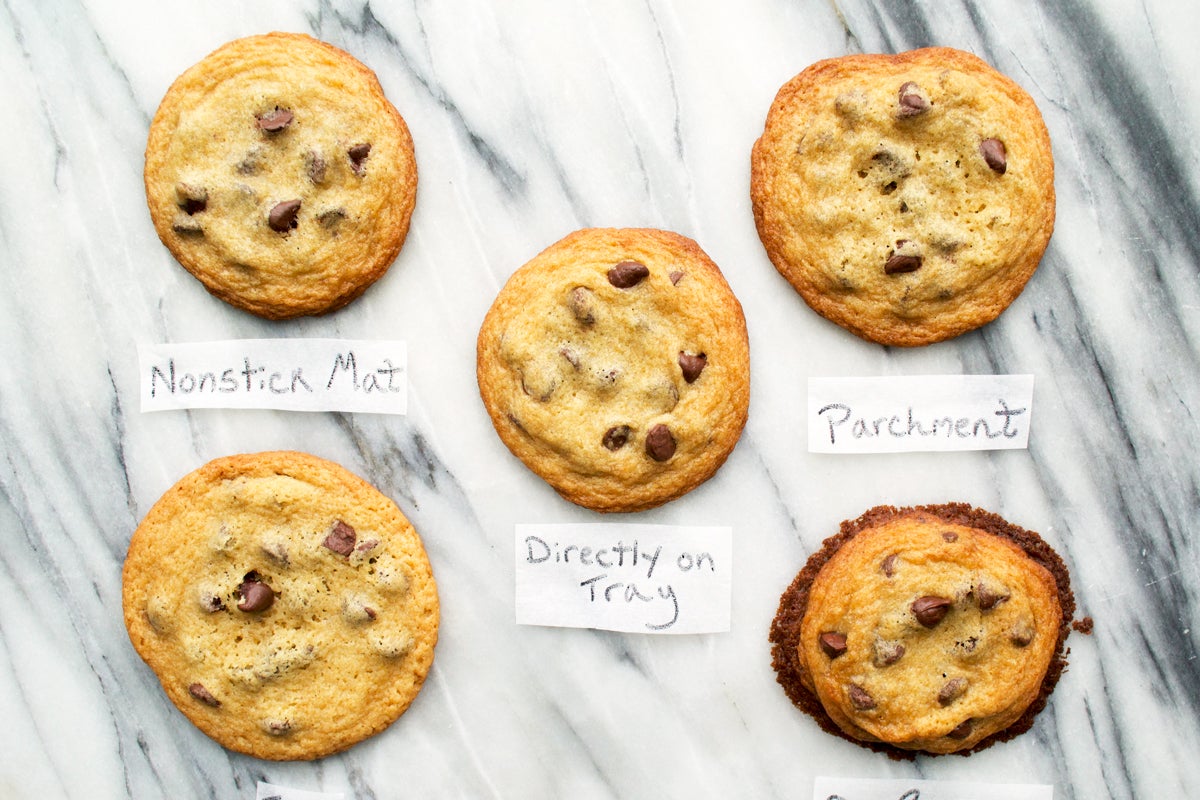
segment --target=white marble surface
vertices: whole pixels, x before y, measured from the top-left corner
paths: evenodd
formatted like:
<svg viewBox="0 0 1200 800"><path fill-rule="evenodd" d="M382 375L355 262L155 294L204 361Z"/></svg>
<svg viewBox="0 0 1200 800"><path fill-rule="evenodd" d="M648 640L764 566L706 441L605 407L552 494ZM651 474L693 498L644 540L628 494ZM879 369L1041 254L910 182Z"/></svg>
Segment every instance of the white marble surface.
<svg viewBox="0 0 1200 800"><path fill-rule="evenodd" d="M0 452L0 797L252 797L257 779L358 797L809 797L816 774L1051 783L1058 798L1195 797L1200 710L1198 623L1200 252L1200 55L1194 9L1184 0L1040 3L700 2L581 3L105 2L6 0L0 4ZM565 503L502 448L478 400L474 377L474 334L495 292L514 268L567 231L593 225L666 227L694 237L722 267L745 308L753 347L751 422L729 462L708 485L636 521L734 526L733 630L721 635L666 638L513 625L513 524L582 521L599 517ZM422 532L441 586L442 634L431 678L412 709L384 734L320 763L274 764L226 752L174 710L129 644L120 617L120 568L131 531L158 495L183 474L218 455L273 448L301 448L347 465L395 498ZM1023 294L995 324L948 343L906 352L867 344L815 316L772 268L755 235L748 199L748 153L779 85L816 59L850 52L899 50L934 43L976 51L1030 90L1048 121L1057 158L1058 227L1042 265ZM870 505L970 501L1042 533L1070 563L1081 613L1095 616L1094 636L1071 635L1071 666L1032 732L980 754L896 763L825 734L792 707L774 681L765 636L781 590L824 537ZM330 317L272 325L223 305L178 267L156 238L143 203L142 153L149 120L172 78L225 40L275 29L310 32L352 52L374 69L414 133L422 179L410 239L391 271L359 301ZM137 344L278 336L406 339L411 357L408 417L244 411L138 413ZM955 373L1034 373L1036 422L1027 452L840 457L808 455L799 420L808 376Z"/></svg>

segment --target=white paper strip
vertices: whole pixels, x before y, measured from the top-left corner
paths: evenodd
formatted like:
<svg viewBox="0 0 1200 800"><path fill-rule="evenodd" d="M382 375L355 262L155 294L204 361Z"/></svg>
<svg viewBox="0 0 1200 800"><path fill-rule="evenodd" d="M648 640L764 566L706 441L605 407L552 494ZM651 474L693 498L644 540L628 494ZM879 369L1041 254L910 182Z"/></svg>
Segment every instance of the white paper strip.
<svg viewBox="0 0 1200 800"><path fill-rule="evenodd" d="M858 378L810 378L808 384L808 451L824 453L867 453L1011 449L1027 448L1032 414L1033 375L943 375Z"/></svg>
<svg viewBox="0 0 1200 800"><path fill-rule="evenodd" d="M816 777L813 800L1053 800L1053 786L1026 784L992 784L914 780Z"/></svg>
<svg viewBox="0 0 1200 800"><path fill-rule="evenodd" d="M257 785L256 800L344 800L345 794L341 792L325 793L279 786L259 781Z"/></svg>
<svg viewBox="0 0 1200 800"><path fill-rule="evenodd" d="M613 523L590 524L516 525L516 620L518 624L602 629L635 633L695 634L728 631L730 626L732 529L727 527L692 527Z"/></svg>
<svg viewBox="0 0 1200 800"><path fill-rule="evenodd" d="M400 341L377 341L318 339L261 339L179 344L142 345L139 350L141 408L143 412L191 408L266 408L299 411L337 411L390 414L406 414L407 376L406 342Z"/></svg>

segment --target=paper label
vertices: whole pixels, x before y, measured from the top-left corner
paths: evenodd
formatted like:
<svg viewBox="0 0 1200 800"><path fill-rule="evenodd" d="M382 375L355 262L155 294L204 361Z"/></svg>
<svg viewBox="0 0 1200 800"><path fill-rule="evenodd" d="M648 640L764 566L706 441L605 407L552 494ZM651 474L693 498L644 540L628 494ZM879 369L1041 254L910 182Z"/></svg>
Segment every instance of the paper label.
<svg viewBox="0 0 1200 800"><path fill-rule="evenodd" d="M944 375L855 378L810 378L808 384L808 451L822 453L880 453L893 452L1022 449L1027 448L1032 412L1033 375Z"/></svg>
<svg viewBox="0 0 1200 800"><path fill-rule="evenodd" d="M992 784L914 780L816 777L813 800L1053 800L1053 787L1048 785L1016 784Z"/></svg>
<svg viewBox="0 0 1200 800"><path fill-rule="evenodd" d="M730 626L732 555L732 529L727 527L692 527L613 523L546 525L517 524L516 528L516 620L518 624L600 629L636 633L692 634L728 631Z"/></svg>
<svg viewBox="0 0 1200 800"><path fill-rule="evenodd" d="M344 800L345 794L341 792L326 793L297 789L270 784L259 781L257 785L256 800Z"/></svg>
<svg viewBox="0 0 1200 800"><path fill-rule="evenodd" d="M141 407L142 412L195 408L278 409L296 411L338 411L405 415L407 408L406 342L321 339L258 339L197 343L144 345L139 348Z"/></svg>

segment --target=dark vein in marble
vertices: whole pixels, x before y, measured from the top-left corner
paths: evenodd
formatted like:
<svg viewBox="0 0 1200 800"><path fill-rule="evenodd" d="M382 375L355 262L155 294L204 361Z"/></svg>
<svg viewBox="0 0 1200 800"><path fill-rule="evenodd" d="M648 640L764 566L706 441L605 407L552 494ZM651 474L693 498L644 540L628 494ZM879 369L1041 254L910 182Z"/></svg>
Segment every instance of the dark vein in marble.
<svg viewBox="0 0 1200 800"><path fill-rule="evenodd" d="M20 48L21 56L37 89L38 102L44 122L45 128L49 132L54 151L53 182L54 187L61 191L59 180L67 159L68 152L65 143L54 122L49 103L41 82L38 78L40 72L33 63L33 57L26 44L21 24L8 1L4 0L3 7L9 20L15 44Z"/></svg>

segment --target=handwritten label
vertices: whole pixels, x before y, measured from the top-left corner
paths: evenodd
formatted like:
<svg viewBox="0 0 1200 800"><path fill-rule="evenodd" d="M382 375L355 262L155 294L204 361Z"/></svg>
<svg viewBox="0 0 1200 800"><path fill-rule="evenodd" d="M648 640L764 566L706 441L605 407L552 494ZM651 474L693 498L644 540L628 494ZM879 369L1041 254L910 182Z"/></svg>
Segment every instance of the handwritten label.
<svg viewBox="0 0 1200 800"><path fill-rule="evenodd" d="M729 631L732 564L731 527L684 527L638 524L604 523L596 524L516 525L516 620L518 624L601 629L626 632L687 634Z"/></svg>
<svg viewBox="0 0 1200 800"><path fill-rule="evenodd" d="M279 786L260 781L257 783L256 800L344 800L345 794L341 792L327 793L296 789L287 787Z"/></svg>
<svg viewBox="0 0 1200 800"><path fill-rule="evenodd" d="M813 800L1053 800L1053 787L1047 785L1019 784L992 784L912 780L816 777Z"/></svg>
<svg viewBox="0 0 1200 800"><path fill-rule="evenodd" d="M144 345L139 348L142 412L194 408L264 408L311 412L334 411L392 414L407 413L407 358L405 342L320 339L265 339L261 340L231 340L202 343Z"/></svg>
<svg viewBox="0 0 1200 800"><path fill-rule="evenodd" d="M867 453L1012 449L1027 448L1032 412L1033 375L943 375L864 378L810 378L808 384L808 440L810 453Z"/></svg>

